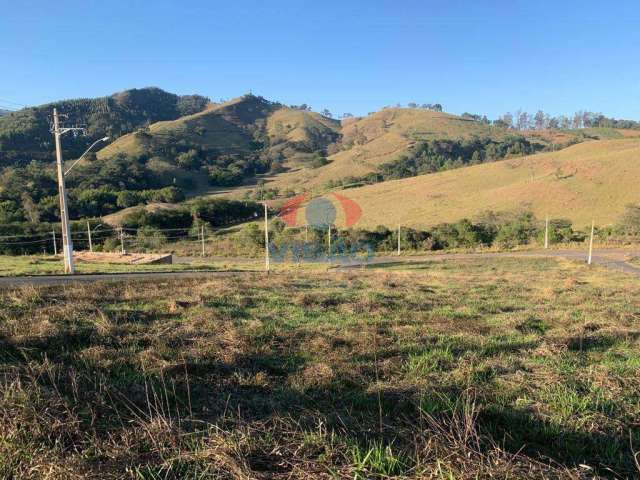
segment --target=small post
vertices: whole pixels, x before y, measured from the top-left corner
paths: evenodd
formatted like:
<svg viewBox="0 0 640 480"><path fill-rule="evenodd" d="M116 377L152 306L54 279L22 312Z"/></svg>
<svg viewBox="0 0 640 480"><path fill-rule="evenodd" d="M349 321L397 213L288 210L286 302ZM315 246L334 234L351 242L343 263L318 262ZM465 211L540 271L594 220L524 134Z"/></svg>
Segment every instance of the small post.
<svg viewBox="0 0 640 480"><path fill-rule="evenodd" d="M592 256L593 246L594 232L595 222L596 221L592 220L591 232L590 237L589 248L588 261L588 265L592 265Z"/></svg>
<svg viewBox="0 0 640 480"><path fill-rule="evenodd" d="M89 248L90 252L93 252L92 243L91 231L89 221L87 221L87 226L88 238Z"/></svg>
<svg viewBox="0 0 640 480"><path fill-rule="evenodd" d="M53 245L54 255L57 256L57 247L56 240L55 227L52 231L53 241Z"/></svg>
<svg viewBox="0 0 640 480"><path fill-rule="evenodd" d="M265 240L265 269L268 273L270 270L270 264L269 245L269 241L268 218L268 210L267 205L268 204L264 203L264 218Z"/></svg>
<svg viewBox="0 0 640 480"><path fill-rule="evenodd" d="M549 218L547 214L546 218L545 225L544 248L547 249L549 248Z"/></svg>
<svg viewBox="0 0 640 480"><path fill-rule="evenodd" d="M204 257L205 255L205 238L204 229L204 225L202 225L201 228L201 235L202 247L201 256Z"/></svg>
<svg viewBox="0 0 640 480"><path fill-rule="evenodd" d="M331 243L332 237L331 233L332 229L331 230L331 226L329 223L328 230L328 255L330 259L332 252Z"/></svg>
<svg viewBox="0 0 640 480"><path fill-rule="evenodd" d="M305 243L308 243L308 226L309 225L305 224Z"/></svg>
<svg viewBox="0 0 640 480"><path fill-rule="evenodd" d="M125 254L124 241L124 236L123 229L121 226L119 229L121 245L121 254L123 255Z"/></svg>
<svg viewBox="0 0 640 480"><path fill-rule="evenodd" d="M397 242L397 255L400 256L401 254L401 225L398 225Z"/></svg>

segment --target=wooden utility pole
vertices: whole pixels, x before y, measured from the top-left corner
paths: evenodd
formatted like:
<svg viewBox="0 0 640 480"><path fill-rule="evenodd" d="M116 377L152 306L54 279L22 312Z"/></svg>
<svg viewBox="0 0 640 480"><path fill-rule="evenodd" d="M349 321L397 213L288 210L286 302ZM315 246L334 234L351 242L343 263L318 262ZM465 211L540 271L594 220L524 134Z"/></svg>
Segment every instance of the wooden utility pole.
<svg viewBox="0 0 640 480"><path fill-rule="evenodd" d="M52 230L53 241L53 245L54 255L57 256L57 247L56 238L55 229Z"/></svg>
<svg viewBox="0 0 640 480"><path fill-rule="evenodd" d="M268 218L268 208L266 203L262 205L264 205L264 218L265 240L265 269L268 273L270 270L270 264L269 245L269 241Z"/></svg>
<svg viewBox="0 0 640 480"><path fill-rule="evenodd" d="M595 220L592 220L591 232L590 237L589 247L588 260L588 265L592 265L592 260L593 244L594 236Z"/></svg>
<svg viewBox="0 0 640 480"><path fill-rule="evenodd" d="M549 245L549 219L548 215L546 216L545 227L544 247L546 249L548 249Z"/></svg>
<svg viewBox="0 0 640 480"><path fill-rule="evenodd" d="M205 238L204 229L204 225L202 225L201 228L201 239L202 245L201 256L204 257L205 255Z"/></svg>
<svg viewBox="0 0 640 480"><path fill-rule="evenodd" d="M89 222L87 220L87 226L88 240L89 248L90 252L93 252L92 244L91 231Z"/></svg>
<svg viewBox="0 0 640 480"><path fill-rule="evenodd" d="M54 133L56 152L56 161L61 219L62 225L62 237L65 273L70 274L74 274L73 249L69 221L68 209L67 206L68 202L65 184L61 143L61 137L64 132L60 128L57 109L55 107L53 110Z"/></svg>
<svg viewBox="0 0 640 480"><path fill-rule="evenodd" d="M398 225L398 232L397 237L398 235L397 242L397 255L400 256L401 254L401 225Z"/></svg>

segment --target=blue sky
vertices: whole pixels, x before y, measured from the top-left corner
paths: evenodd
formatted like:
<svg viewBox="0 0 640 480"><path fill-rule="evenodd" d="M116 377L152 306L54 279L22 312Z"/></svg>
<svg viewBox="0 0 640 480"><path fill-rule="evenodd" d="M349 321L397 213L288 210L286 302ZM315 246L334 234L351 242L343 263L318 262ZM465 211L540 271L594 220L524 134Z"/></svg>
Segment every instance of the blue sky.
<svg viewBox="0 0 640 480"><path fill-rule="evenodd" d="M490 118L521 108L531 111L541 108L555 115L587 109L622 118L640 119L640 4L636 1L463 0L273 1L117 1L58 1L0 0L0 106L34 105L62 98L101 96L132 87L155 86L180 94L199 93L215 99L234 97L250 91L289 104L309 103L315 110L326 108L335 113L365 114L389 103L442 103L446 111L488 114Z"/></svg>

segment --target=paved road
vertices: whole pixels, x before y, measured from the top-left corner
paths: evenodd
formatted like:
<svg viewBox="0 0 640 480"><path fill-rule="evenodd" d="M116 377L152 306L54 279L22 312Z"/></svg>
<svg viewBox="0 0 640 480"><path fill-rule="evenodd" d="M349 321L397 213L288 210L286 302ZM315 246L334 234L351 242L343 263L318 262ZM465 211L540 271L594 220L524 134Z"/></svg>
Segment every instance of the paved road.
<svg viewBox="0 0 640 480"><path fill-rule="evenodd" d="M55 285L101 281L118 282L122 281L157 280L180 278L200 278L221 277L254 273L250 271L208 271L186 272L176 272L121 273L99 274L83 274L71 276L59 275L47 275L12 277L0 277L0 287L27 285ZM401 256L377 257L366 263L370 265L381 265L399 262L404 263L434 261L454 259L493 258L505 257L510 258L565 258L586 261L586 252L577 250L542 250L538 251L463 253L441 253L418 256ZM593 263L634 275L640 276L640 268L627 262L630 257L640 257L640 252L621 249L596 249L593 255ZM361 267L363 265L350 263L337 266L340 269ZM180 263L185 263L188 259L180 259Z"/></svg>
<svg viewBox="0 0 640 480"><path fill-rule="evenodd" d="M513 252L490 252L468 253L438 253L421 256L401 257L396 256L380 257L374 259L370 264L384 264L400 262L418 262L454 259L493 258L501 257L505 258L564 258L587 262L587 252L576 250L563 249L561 250L544 250ZM592 259L593 264L600 265L627 273L640 276L640 267L628 263L631 257L640 257L640 251L634 251L623 249L594 249ZM342 268L358 267L362 265L346 265Z"/></svg>

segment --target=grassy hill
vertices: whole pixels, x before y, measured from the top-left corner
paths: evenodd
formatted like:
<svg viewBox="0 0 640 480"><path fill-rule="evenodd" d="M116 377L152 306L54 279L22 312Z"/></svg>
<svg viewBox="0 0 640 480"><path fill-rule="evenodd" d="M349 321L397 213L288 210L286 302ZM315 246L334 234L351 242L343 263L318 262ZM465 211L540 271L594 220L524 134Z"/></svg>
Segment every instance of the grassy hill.
<svg viewBox="0 0 640 480"><path fill-rule="evenodd" d="M339 192L357 202L362 207L363 217L357 226L371 228L379 225L421 227L473 217L487 210L508 211L519 209L531 209L540 219L547 215L571 219L577 226L588 225L593 218L600 225L613 223L620 218L626 204L640 201L636 180L640 177L640 138L629 138L618 140L605 140L578 144L557 152L552 152L501 161L346 190Z"/></svg>
<svg viewBox="0 0 640 480"><path fill-rule="evenodd" d="M253 177L256 172L269 170L285 170L294 165L305 165L316 152L324 152L328 146L339 138L340 122L313 112L293 109L253 95L246 95L221 104L210 104L201 112L173 120L154 123L147 128L124 136L98 152L97 159L107 159L119 154L134 156L144 155L152 159L148 165L169 171L174 176L191 177L193 186L188 193L192 195L205 193L216 188L233 186ZM180 163L179 154L192 150L197 160L194 165L186 166ZM208 174L213 170L216 175L221 170L238 172L231 183Z"/></svg>
<svg viewBox="0 0 640 480"><path fill-rule="evenodd" d="M442 112L436 112L423 109L389 108L359 119L345 121L341 132L343 150L329 157L331 163L315 170L298 171L290 175L286 175L274 182L274 187L299 185L303 188L313 189L322 186L332 179L350 176L359 176L375 171L376 167L392 160L405 152L419 140L430 139L442 139L469 138L475 136L487 136L499 139L507 135L506 131Z"/></svg>
<svg viewBox="0 0 640 480"><path fill-rule="evenodd" d="M275 175L265 175L261 179L265 181L268 188L274 188L281 192L289 190L318 192L324 190L329 182L350 177L358 177L376 172L379 167L407 154L421 142L432 140L466 140L474 138L488 138L497 143L502 142L515 135L519 135L539 148L560 148L574 142L618 138L629 136L640 135L640 131L607 129L559 130L514 132L450 114L422 109L400 108L388 108L361 118L342 121L340 149L328 157L330 163L319 168L311 168L307 165L296 165L291 170ZM248 187L232 193L242 195Z"/></svg>
<svg viewBox="0 0 640 480"><path fill-rule="evenodd" d="M98 152L98 158L107 158L118 153L133 155L148 153L152 148L177 142L194 145L206 150L214 150L220 154L244 154L284 144L295 149L311 151L324 148L337 137L340 122L323 117L313 112L294 110L277 103L270 102L260 97L246 95L221 104L210 104L204 111L170 121L155 122L145 132L137 132L124 136Z"/></svg>

